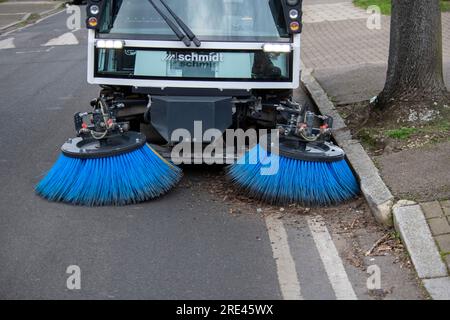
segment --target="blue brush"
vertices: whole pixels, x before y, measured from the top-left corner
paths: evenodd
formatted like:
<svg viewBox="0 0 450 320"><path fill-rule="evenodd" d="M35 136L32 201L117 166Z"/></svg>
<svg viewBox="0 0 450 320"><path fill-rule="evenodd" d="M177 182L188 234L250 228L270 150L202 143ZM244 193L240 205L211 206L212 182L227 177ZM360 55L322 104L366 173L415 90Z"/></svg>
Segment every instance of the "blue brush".
<svg viewBox="0 0 450 320"><path fill-rule="evenodd" d="M49 200L63 202L78 205L94 206L115 205L127 205L153 199L167 192L181 179L182 173L180 169L159 156L150 146L145 144L131 151L109 156L104 156L97 158L83 158L67 156L63 153L45 177L36 187L37 194Z"/></svg>
<svg viewBox="0 0 450 320"><path fill-rule="evenodd" d="M296 159L273 153L268 153L258 144L248 152L240 159L228 168L228 173L233 181L245 191L247 195L274 204L286 204L297 203L308 206L323 206L335 204L351 199L359 193L359 186L345 159L324 162L316 161L307 161ZM276 163L278 160L278 166L271 169L269 163ZM265 175L261 174L261 169L269 171Z"/></svg>

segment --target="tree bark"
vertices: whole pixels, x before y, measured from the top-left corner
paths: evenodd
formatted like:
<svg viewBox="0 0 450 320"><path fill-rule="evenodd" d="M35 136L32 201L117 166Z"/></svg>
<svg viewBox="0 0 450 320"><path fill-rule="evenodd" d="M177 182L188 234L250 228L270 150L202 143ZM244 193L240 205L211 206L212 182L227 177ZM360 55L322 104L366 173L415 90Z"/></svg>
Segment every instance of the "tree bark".
<svg viewBox="0 0 450 320"><path fill-rule="evenodd" d="M440 6L439 0L392 0L392 8L389 55L387 78L384 88L378 97L378 108L382 110L396 108L402 108L402 102L407 102L408 107L415 102L423 105L428 103L448 101L449 96L444 82L443 73L442 48L442 28Z"/></svg>

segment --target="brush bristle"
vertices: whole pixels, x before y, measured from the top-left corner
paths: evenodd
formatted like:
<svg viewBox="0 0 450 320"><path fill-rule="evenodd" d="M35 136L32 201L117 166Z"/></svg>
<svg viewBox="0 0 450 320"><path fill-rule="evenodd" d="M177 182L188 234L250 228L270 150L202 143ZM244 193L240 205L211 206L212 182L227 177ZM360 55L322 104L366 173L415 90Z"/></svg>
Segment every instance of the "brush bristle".
<svg viewBox="0 0 450 320"><path fill-rule="evenodd" d="M180 169L164 160L148 146L146 145L129 153L109 157L94 159L83 159L71 158L61 154L57 161L44 178L36 187L36 193L48 200L88 206L123 205L137 203L155 198L169 191L181 178L182 174Z"/></svg>
<svg viewBox="0 0 450 320"><path fill-rule="evenodd" d="M287 204L296 203L307 206L323 206L336 204L351 199L359 193L359 186L350 168L345 160L333 162L313 162L297 160L274 154L268 154L258 145L245 154L242 159L229 167L228 172L233 182L240 186L247 195L273 204ZM279 160L277 169L269 168L270 159L272 162ZM266 175L260 174L263 168L270 171ZM262 157L258 156L262 149Z"/></svg>

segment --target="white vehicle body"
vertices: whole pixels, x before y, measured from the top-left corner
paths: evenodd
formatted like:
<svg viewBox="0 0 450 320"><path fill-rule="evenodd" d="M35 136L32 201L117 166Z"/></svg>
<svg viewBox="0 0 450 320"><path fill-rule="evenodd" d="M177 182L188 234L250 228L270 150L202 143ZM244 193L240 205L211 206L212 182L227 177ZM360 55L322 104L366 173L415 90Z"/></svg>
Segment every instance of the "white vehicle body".
<svg viewBox="0 0 450 320"><path fill-rule="evenodd" d="M144 87L163 88L171 87L176 88L213 88L222 90L225 89L243 89L247 90L256 89L295 89L299 87L301 65L300 61L301 39L301 35L297 34L293 35L291 44L292 68L292 81L286 82L265 82L247 81L206 81L198 80L192 81L183 79L177 80L157 80L118 78L108 78L95 76L95 54L96 44L101 38L96 37L96 32L93 30L89 30L88 47L88 67L87 65L88 82L92 84ZM224 50L261 50L267 42L214 42L202 41L201 47L191 47L187 50L194 52L204 50L217 50L217 52ZM124 49L128 48L141 48L187 49L182 41L163 41L141 40L135 40L119 39L123 41Z"/></svg>

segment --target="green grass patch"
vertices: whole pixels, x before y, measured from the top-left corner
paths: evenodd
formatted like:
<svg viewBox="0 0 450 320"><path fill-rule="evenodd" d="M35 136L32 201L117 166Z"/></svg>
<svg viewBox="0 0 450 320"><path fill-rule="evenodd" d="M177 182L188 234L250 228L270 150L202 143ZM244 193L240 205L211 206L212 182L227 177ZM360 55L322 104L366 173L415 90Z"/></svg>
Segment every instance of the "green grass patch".
<svg viewBox="0 0 450 320"><path fill-rule="evenodd" d="M379 7L380 7L381 11L382 14L386 15L390 15L391 13L391 0L353 0L354 5L363 9L367 9L370 6L375 5Z"/></svg>
<svg viewBox="0 0 450 320"><path fill-rule="evenodd" d="M388 130L386 131L386 135L391 138L399 139L403 140L407 139L413 134L417 132L418 130L417 128L413 128L403 127L398 129Z"/></svg>
<svg viewBox="0 0 450 320"><path fill-rule="evenodd" d="M434 122L422 127L417 128L413 127L403 127L396 129L384 130L384 136L395 139L402 140L407 140L415 134L426 135L431 136L430 142L435 143L442 142L450 139L450 121L445 119L438 121Z"/></svg>
<svg viewBox="0 0 450 320"><path fill-rule="evenodd" d="M369 6L374 5L379 6L382 14L386 15L390 15L391 13L391 0L353 0L354 5L360 7L366 10ZM444 12L450 11L450 1L441 0L441 10Z"/></svg>

